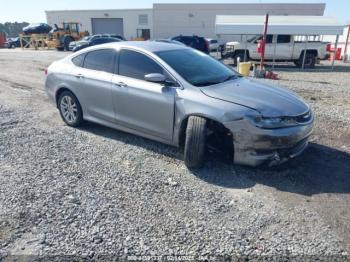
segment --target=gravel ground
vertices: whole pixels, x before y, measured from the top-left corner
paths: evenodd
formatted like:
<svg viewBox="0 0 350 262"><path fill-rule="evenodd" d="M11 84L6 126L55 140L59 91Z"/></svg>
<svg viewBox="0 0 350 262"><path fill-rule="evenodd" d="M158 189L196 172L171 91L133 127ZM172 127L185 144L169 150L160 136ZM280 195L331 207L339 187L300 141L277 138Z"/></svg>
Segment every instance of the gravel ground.
<svg viewBox="0 0 350 262"><path fill-rule="evenodd" d="M282 258L338 260L349 259L350 247L350 66L337 65L335 72L327 72L322 69L305 72L286 67L276 70L281 80L270 82L288 87L300 94L312 107L316 115L316 125L311 145L301 157L282 166L269 169L234 166L221 156L211 155L202 170L191 172L184 165L180 150L159 143L90 123L85 124L82 128L74 129L64 125L56 109L49 103L44 92L44 67L68 53L51 51L0 50L0 257L9 259L13 255L25 255L60 256L73 255L90 259L97 259L107 255L123 257L146 255L158 256L165 255L208 256L212 258L225 255L256 257L268 260Z"/></svg>

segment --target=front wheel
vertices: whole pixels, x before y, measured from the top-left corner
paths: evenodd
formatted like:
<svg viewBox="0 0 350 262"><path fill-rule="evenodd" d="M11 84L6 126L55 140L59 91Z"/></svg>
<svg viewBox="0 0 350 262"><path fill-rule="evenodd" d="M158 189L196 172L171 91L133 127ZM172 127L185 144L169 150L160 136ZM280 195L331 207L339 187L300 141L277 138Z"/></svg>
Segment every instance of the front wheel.
<svg viewBox="0 0 350 262"><path fill-rule="evenodd" d="M58 102L58 106L60 114L65 123L70 126L75 127L79 126L83 121L83 115L82 110L80 104L78 100L73 93L72 93L68 91L64 91L59 97Z"/></svg>
<svg viewBox="0 0 350 262"><path fill-rule="evenodd" d="M236 67L238 65L238 61L242 62L246 62L244 61L249 59L248 58L247 53L246 55L243 53L238 53L234 55L233 58L233 62Z"/></svg>
<svg viewBox="0 0 350 262"><path fill-rule="evenodd" d="M206 138L206 119L196 116L190 116L188 120L186 131L186 136L184 152L184 159L185 163L188 168L198 168L203 166L205 152Z"/></svg>

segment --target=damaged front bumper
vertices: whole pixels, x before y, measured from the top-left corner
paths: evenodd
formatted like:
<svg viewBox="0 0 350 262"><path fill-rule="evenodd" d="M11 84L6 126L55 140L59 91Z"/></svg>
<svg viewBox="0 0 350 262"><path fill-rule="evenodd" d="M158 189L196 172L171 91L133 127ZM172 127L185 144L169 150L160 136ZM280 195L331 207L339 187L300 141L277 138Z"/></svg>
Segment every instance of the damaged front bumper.
<svg viewBox="0 0 350 262"><path fill-rule="evenodd" d="M310 122L296 126L276 129L264 129L254 126L247 119L241 119L241 120L225 123L225 126L233 133L234 155L234 162L238 164L253 166L257 166L265 163L271 166L281 164L292 158L296 157L304 151L308 144L308 140L312 132L313 126L313 118Z"/></svg>

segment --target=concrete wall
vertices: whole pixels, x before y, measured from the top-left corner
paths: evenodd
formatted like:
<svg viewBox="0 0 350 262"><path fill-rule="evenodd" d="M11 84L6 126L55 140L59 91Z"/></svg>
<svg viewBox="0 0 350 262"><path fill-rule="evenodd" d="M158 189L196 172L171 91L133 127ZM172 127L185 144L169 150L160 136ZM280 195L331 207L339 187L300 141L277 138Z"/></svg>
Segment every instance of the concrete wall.
<svg viewBox="0 0 350 262"><path fill-rule="evenodd" d="M92 25L91 18L123 18L123 29L125 38L130 39L137 36L137 29L151 29L151 38L153 31L153 14L152 9L130 9L128 10L86 10L52 11L46 11L47 23L52 26L55 24L62 26L62 22L79 22L83 31L87 30L92 34ZM148 14L148 25L139 25L138 23L139 21L138 16L142 14Z"/></svg>
<svg viewBox="0 0 350 262"><path fill-rule="evenodd" d="M265 15L267 12L272 15L312 15L321 16L324 14L325 4L262 4L153 4L153 26L154 32L153 36L156 38L167 38L181 34L184 35L193 35L193 34L211 38L215 38L215 21L216 15Z"/></svg>

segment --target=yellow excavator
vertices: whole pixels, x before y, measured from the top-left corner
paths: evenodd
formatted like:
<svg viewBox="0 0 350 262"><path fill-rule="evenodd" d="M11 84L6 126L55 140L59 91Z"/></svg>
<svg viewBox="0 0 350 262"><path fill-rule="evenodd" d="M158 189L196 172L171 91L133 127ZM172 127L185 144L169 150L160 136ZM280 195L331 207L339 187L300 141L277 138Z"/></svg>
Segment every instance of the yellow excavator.
<svg viewBox="0 0 350 262"><path fill-rule="evenodd" d="M76 41L79 40L85 36L87 36L90 34L86 31L84 32L80 32L79 27L79 23L75 22L63 22L63 28L59 28L55 23L55 28L51 31L49 35L49 39L45 42L48 47L56 48L57 50L64 51L62 50L68 51L69 49L69 45L72 41Z"/></svg>

